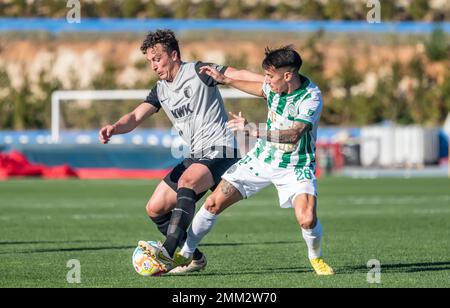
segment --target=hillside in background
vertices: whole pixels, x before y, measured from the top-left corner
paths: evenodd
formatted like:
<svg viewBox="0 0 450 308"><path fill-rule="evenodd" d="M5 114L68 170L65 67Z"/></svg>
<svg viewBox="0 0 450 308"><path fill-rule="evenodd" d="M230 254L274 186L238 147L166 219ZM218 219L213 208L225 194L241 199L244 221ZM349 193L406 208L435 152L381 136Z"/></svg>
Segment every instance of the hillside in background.
<svg viewBox="0 0 450 308"><path fill-rule="evenodd" d="M213 32L179 33L184 61L208 61L262 72L260 65L266 46L276 47L291 43L301 52L304 62L301 72L307 75L321 87L325 100L325 107L322 118L323 124L340 125L362 125L388 120L404 124L417 123L428 125L441 125L450 109L450 69L448 36L441 31L437 30L428 36L370 35L333 35L321 32L303 34L251 33L234 35L224 32ZM9 129L48 128L50 123L50 95L54 90L69 89L148 89L156 82L156 78L139 49L143 36L135 34L69 34L59 37L46 36L34 38L0 37L0 128ZM86 101L67 105L65 124L67 128L94 128L99 126L98 105ZM230 105L231 110L241 110L248 113L251 120L260 121L266 116L263 108L255 112L254 105L242 102ZM128 102L103 113L101 121L112 121L135 106L139 102ZM170 124L163 114L159 116L147 126L165 127Z"/></svg>

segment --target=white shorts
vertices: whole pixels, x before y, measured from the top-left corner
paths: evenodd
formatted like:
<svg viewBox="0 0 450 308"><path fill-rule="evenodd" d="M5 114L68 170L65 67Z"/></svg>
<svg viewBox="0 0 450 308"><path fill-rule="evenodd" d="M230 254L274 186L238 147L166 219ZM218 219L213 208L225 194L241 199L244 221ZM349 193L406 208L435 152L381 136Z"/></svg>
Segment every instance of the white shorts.
<svg viewBox="0 0 450 308"><path fill-rule="evenodd" d="M301 194L309 194L317 197L317 182L313 171L307 167L303 169L285 168L275 168L264 162L252 155L248 155L229 168L222 177L225 180L234 186L241 194L244 198L248 198L269 185L273 183L278 192L280 207L285 208L292 208L295 197Z"/></svg>

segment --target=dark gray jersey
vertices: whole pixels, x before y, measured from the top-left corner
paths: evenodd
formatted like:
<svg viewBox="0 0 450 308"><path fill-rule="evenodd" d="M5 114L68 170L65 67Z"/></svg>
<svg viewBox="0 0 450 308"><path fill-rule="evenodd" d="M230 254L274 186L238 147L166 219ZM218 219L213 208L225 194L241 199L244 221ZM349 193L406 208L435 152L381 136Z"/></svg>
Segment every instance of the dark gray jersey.
<svg viewBox="0 0 450 308"><path fill-rule="evenodd" d="M228 119L224 106L223 100L217 86L217 82L208 75L198 73L200 67L206 65L214 65L214 64L198 62L196 63L187 63L183 62L173 82L169 82L162 80L158 81L145 101L153 105L159 109L163 108L179 134L190 147L192 154L202 152L214 146L224 146L233 148L237 147L233 133L226 126ZM228 67L219 66L215 65L219 71L224 72Z"/></svg>

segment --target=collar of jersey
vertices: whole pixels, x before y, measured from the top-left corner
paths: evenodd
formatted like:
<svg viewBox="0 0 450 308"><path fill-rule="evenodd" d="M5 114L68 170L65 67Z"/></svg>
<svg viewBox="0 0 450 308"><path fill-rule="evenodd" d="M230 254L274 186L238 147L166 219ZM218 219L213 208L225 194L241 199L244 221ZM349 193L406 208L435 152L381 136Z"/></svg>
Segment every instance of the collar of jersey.
<svg viewBox="0 0 450 308"><path fill-rule="evenodd" d="M183 61L181 61L181 64L176 76L175 77L172 82L168 82L166 79L165 82L169 87L176 83L176 82L180 77L183 66L187 63Z"/></svg>
<svg viewBox="0 0 450 308"><path fill-rule="evenodd" d="M290 94L288 94L284 92L280 94L279 93L280 97L285 97L294 96L301 93L302 92L309 86L310 82L310 81L306 76L299 74L300 76L301 82L301 86Z"/></svg>

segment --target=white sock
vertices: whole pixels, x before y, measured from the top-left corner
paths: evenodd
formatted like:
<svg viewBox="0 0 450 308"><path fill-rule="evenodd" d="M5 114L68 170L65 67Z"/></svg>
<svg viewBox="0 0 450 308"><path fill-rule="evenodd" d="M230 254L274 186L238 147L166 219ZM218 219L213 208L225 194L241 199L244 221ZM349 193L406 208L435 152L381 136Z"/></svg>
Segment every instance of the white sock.
<svg viewBox="0 0 450 308"><path fill-rule="evenodd" d="M191 257L198 245L201 241L209 232L213 227L217 219L218 215L213 214L209 212L202 206L195 216L189 229L186 241L181 250L180 254L185 257Z"/></svg>
<svg viewBox="0 0 450 308"><path fill-rule="evenodd" d="M308 255L310 260L322 257L321 241L322 239L322 226L319 220L317 220L316 226L312 229L306 230L308 229L302 229L302 234L308 248Z"/></svg>

